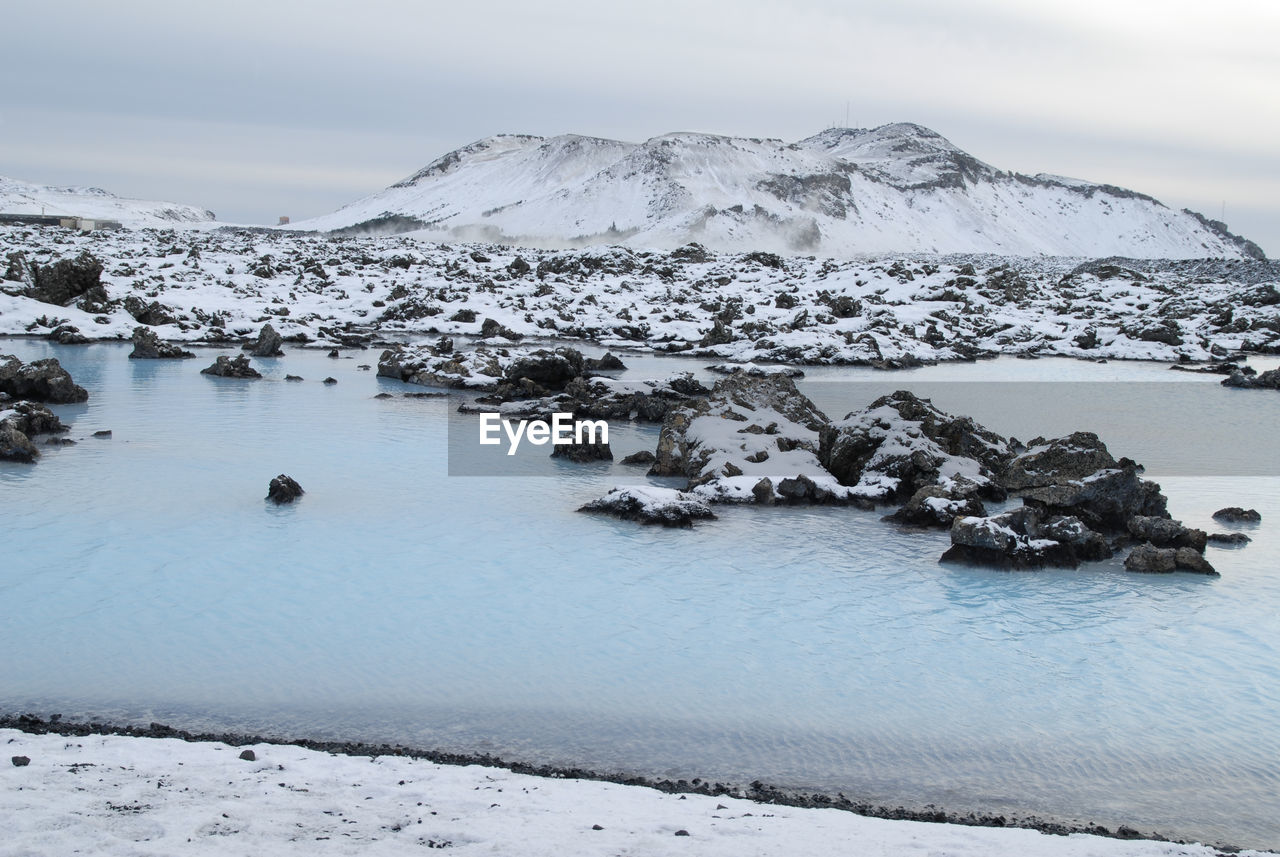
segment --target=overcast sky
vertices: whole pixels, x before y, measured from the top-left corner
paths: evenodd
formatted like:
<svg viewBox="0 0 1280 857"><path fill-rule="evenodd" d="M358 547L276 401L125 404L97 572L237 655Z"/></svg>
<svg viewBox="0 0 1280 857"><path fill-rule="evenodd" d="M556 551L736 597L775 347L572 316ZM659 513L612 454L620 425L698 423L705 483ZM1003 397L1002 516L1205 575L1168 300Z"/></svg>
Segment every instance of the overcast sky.
<svg viewBox="0 0 1280 857"><path fill-rule="evenodd" d="M1029 173L1048 172L1125 186L1220 219L1280 257L1280 5L1269 0L1142 0L955 0L622 1L494 0L483 2L209 0L199 3L62 0L6 4L0 108L0 174L47 184L94 184L120 195L201 204L225 221L267 223L322 214L400 179L454 148L493 133L582 134L636 141L677 130L797 140L844 121L861 128L904 120L929 126L993 167Z"/></svg>

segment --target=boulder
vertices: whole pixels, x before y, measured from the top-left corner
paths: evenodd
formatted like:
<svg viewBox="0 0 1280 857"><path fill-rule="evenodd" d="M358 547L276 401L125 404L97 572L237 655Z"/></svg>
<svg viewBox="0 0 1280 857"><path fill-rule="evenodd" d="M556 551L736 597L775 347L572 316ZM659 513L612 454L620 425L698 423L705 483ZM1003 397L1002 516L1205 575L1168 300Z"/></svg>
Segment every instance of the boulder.
<svg viewBox="0 0 1280 857"><path fill-rule="evenodd" d="M529 381L547 390L563 390L569 382L583 373L585 367L583 355L575 349L563 347L552 350L540 349L516 358L504 371L504 380L510 383Z"/></svg>
<svg viewBox="0 0 1280 857"><path fill-rule="evenodd" d="M1237 532L1230 533L1212 533L1207 535L1207 541L1215 544L1236 547L1245 545L1251 541L1250 537L1243 533Z"/></svg>
<svg viewBox="0 0 1280 857"><path fill-rule="evenodd" d="M1274 369L1252 376L1238 370L1232 371L1229 376L1220 382L1222 386L1245 389L1280 389L1280 369Z"/></svg>
<svg viewBox="0 0 1280 857"><path fill-rule="evenodd" d="M1124 563L1126 570L1145 573L1170 573L1178 570L1216 576L1218 573L1199 551L1188 547L1175 548L1171 547L1158 547L1148 542L1133 548Z"/></svg>
<svg viewBox="0 0 1280 857"><path fill-rule="evenodd" d="M49 265L30 264L31 286L24 291L26 296L42 302L65 307L79 298L97 291L102 291L101 278L103 263L86 250L73 259L62 259Z"/></svg>
<svg viewBox="0 0 1280 857"><path fill-rule="evenodd" d="M651 452L647 450L643 450L624 457L620 463L624 465L651 465L656 459L655 455Z"/></svg>
<svg viewBox="0 0 1280 857"><path fill-rule="evenodd" d="M607 514L621 519L647 524L656 524L668 527L691 527L694 520L710 520L716 517L704 501L674 489L649 486L629 486L613 489L606 495L579 508L580 512Z"/></svg>
<svg viewBox="0 0 1280 857"><path fill-rule="evenodd" d="M136 320L139 324L152 327L176 323L177 319L172 314L168 308L156 301L147 302L135 295L130 295L124 299L123 305L126 312Z"/></svg>
<svg viewBox="0 0 1280 857"><path fill-rule="evenodd" d="M491 318L485 318L482 323L480 335L482 338L501 337L514 341L518 341L523 338L523 335L515 332Z"/></svg>
<svg viewBox="0 0 1280 857"><path fill-rule="evenodd" d="M1010 441L975 423L971 418L949 415L908 391L897 391L823 429L819 453L820 462L844 485L853 487L855 493L883 502L907 502L920 488L936 485L948 487L959 478L978 485L981 496L1000 501L1006 496L998 478L1013 453Z"/></svg>
<svg viewBox="0 0 1280 857"><path fill-rule="evenodd" d="M244 345L245 350L249 350L252 356L259 357L276 357L283 356L282 346L283 338L270 323L265 323L261 329L256 342Z"/></svg>
<svg viewBox="0 0 1280 857"><path fill-rule="evenodd" d="M69 324L62 324L50 332L47 338L51 341L64 345L86 344L90 341L88 337L82 334L77 327Z"/></svg>
<svg viewBox="0 0 1280 857"><path fill-rule="evenodd" d="M162 341L154 331L144 326L139 326L134 329L132 336L134 349L128 356L133 359L172 359L191 358L196 357L194 353Z"/></svg>
<svg viewBox="0 0 1280 857"><path fill-rule="evenodd" d="M1205 549L1207 536L1204 530L1185 528L1180 521L1168 518L1145 516L1135 516L1127 521L1127 530L1135 539L1150 543L1157 547L1189 547L1202 553Z"/></svg>
<svg viewBox="0 0 1280 857"><path fill-rule="evenodd" d="M614 457L609 444L605 443L585 443L553 444L552 451L549 457L565 459L570 461L582 463L598 461L612 461Z"/></svg>
<svg viewBox="0 0 1280 857"><path fill-rule="evenodd" d="M916 491L905 505L895 512L885 517L886 521L909 526L950 528L957 517L985 517L987 513L981 501L974 496L966 496L954 490L935 485L923 487Z"/></svg>
<svg viewBox="0 0 1280 857"><path fill-rule="evenodd" d="M285 474L281 474L271 480L269 484L269 491L266 499L278 505L292 503L305 492L295 480Z"/></svg>
<svg viewBox="0 0 1280 857"><path fill-rule="evenodd" d="M1253 509L1244 509L1240 507L1227 507L1217 511L1211 516L1216 520L1232 523L1259 523L1261 519L1260 513Z"/></svg>
<svg viewBox="0 0 1280 857"><path fill-rule="evenodd" d="M59 417L42 404L24 401L20 401L9 405L0 406L0 417L13 424L16 429L28 437L44 434L54 434L68 431L68 427L62 423Z"/></svg>
<svg viewBox="0 0 1280 857"><path fill-rule="evenodd" d="M611 352L606 352L606 354L599 358L587 358L585 361L585 367L590 370L597 371L603 371L624 370L627 368L620 359Z"/></svg>
<svg viewBox="0 0 1280 857"><path fill-rule="evenodd" d="M952 524L950 533L952 545L941 557L941 561L962 563L1012 569L1030 569L1048 566L1075 568L1080 562L1104 559L1112 555L1111 547L1102 535L1093 531L1077 518L1069 516L1044 516L1034 508L1024 506L999 515L984 517L957 517Z"/></svg>
<svg viewBox="0 0 1280 857"><path fill-rule="evenodd" d="M1009 492L1047 486L1084 478L1104 469L1117 467L1117 463L1097 435L1089 432L1076 432L1066 437L1049 440L1039 437L1032 440L1025 450L1009 461L1002 478L1003 485Z"/></svg>
<svg viewBox="0 0 1280 857"><path fill-rule="evenodd" d="M11 419L0 420L0 460L14 461L27 463L34 462L40 455L39 451L31 442L27 435L19 430Z"/></svg>
<svg viewBox="0 0 1280 857"><path fill-rule="evenodd" d="M46 358L26 364L13 355L0 355L0 391L16 399L27 399L57 404L87 401L88 393L82 388L75 384L67 371L61 367L56 358Z"/></svg>
<svg viewBox="0 0 1280 857"><path fill-rule="evenodd" d="M1093 530L1104 533L1128 533L1128 521L1136 516L1167 518L1167 502L1158 484L1141 479L1135 465L1129 464L1122 467L1102 470L1080 479L1030 489L1023 492L1024 503L1040 511L1044 517L1060 515L1077 517Z"/></svg>
<svg viewBox="0 0 1280 857"><path fill-rule="evenodd" d="M262 377L250 364L248 357L242 354L233 358L225 355L219 355L216 359L215 363L201 371L202 374L221 377L247 379L258 379Z"/></svg>

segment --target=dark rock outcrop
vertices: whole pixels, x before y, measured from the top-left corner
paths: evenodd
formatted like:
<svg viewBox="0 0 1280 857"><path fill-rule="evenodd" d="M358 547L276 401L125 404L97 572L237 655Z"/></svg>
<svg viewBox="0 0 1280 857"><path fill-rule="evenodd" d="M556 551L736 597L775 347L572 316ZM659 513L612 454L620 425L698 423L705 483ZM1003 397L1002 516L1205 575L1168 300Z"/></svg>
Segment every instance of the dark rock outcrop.
<svg viewBox="0 0 1280 857"><path fill-rule="evenodd" d="M1087 477L1101 470L1117 467L1116 461L1096 434L1089 432L1076 432L1066 437L1049 440L1038 437L1028 443L1025 451L1010 460L1002 478L1005 488L1011 492L1058 484Z"/></svg>
<svg viewBox="0 0 1280 857"><path fill-rule="evenodd" d="M1200 552L1205 550L1207 536L1204 530L1185 528L1180 521L1161 517L1135 516L1127 522L1128 532L1136 539L1150 543L1157 547L1189 547Z"/></svg>
<svg viewBox="0 0 1280 857"><path fill-rule="evenodd" d="M1077 517L1092 529L1105 533L1127 533L1129 520L1137 516L1167 518L1167 500L1161 492L1158 484L1141 479L1136 466L1130 464L1119 468L1101 470L1084 478L1030 489L1023 493L1024 504L1040 511L1045 517L1060 515Z"/></svg>
<svg viewBox="0 0 1280 857"><path fill-rule="evenodd" d="M39 451L31 442L28 436L17 428L13 421L6 419L0 421L0 460L14 461L27 463L34 462L40 455Z"/></svg>
<svg viewBox="0 0 1280 857"><path fill-rule="evenodd" d="M1252 541L1250 537L1243 533L1237 532L1230 533L1212 533L1207 535L1207 541L1216 544L1236 547L1245 545Z"/></svg>
<svg viewBox="0 0 1280 857"><path fill-rule="evenodd" d="M612 461L614 457L609 444L605 443L584 443L554 444L550 457L565 459L570 461L582 463L600 461Z"/></svg>
<svg viewBox="0 0 1280 857"><path fill-rule="evenodd" d="M1245 389L1280 389L1280 369L1273 369L1252 376L1238 370L1231 372L1229 376L1220 382L1222 386Z"/></svg>
<svg viewBox="0 0 1280 857"><path fill-rule="evenodd" d="M56 434L68 431L68 427L62 423L59 417L42 404L24 401L8 404L0 404L0 411L13 410L5 418L5 422L11 422L18 431L30 437L42 434Z"/></svg>
<svg viewBox="0 0 1280 857"><path fill-rule="evenodd" d="M269 482L269 491L266 499L278 505L291 503L305 493L299 484L292 478L284 474L280 474Z"/></svg>
<svg viewBox="0 0 1280 857"><path fill-rule="evenodd" d="M1148 542L1134 547L1124 562L1126 570L1147 573L1170 573L1176 571L1186 571L1209 575L1218 575L1218 573L1199 551L1188 547L1175 548L1171 547L1158 547Z"/></svg>
<svg viewBox="0 0 1280 857"><path fill-rule="evenodd" d="M642 450L624 457L620 463L624 465L640 466L645 465L651 465L656 459L655 454L647 450Z"/></svg>
<svg viewBox="0 0 1280 857"><path fill-rule="evenodd" d="M49 265L31 264L30 269L31 286L24 292L26 296L42 302L62 306L66 306L79 298L93 295L98 291L105 300L106 295L101 284L102 262L85 250L74 259L63 259Z"/></svg>
<svg viewBox="0 0 1280 857"><path fill-rule="evenodd" d="M249 351L252 356L259 357L276 357L283 356L282 344L283 340L281 336L270 323L265 323L261 329L257 341L245 345L244 349Z"/></svg>
<svg viewBox="0 0 1280 857"><path fill-rule="evenodd" d="M1000 501L1006 496L999 477L1014 452L1008 440L975 423L971 418L949 415L908 391L899 391L875 400L870 406L822 429L819 456L822 463L843 485L859 486L868 492L881 491L883 501L908 501L919 489L949 481L964 471L970 481L978 483L981 496Z"/></svg>
<svg viewBox="0 0 1280 857"><path fill-rule="evenodd" d="M89 338L81 333L78 327L68 324L62 324L50 332L47 338L51 341L64 345L71 345L86 344L90 342Z"/></svg>
<svg viewBox="0 0 1280 857"><path fill-rule="evenodd" d="M585 366L588 370L599 371L625 370L627 368L623 362L615 355L611 352L606 352L606 354L599 358L586 358L585 362Z"/></svg>
<svg viewBox="0 0 1280 857"><path fill-rule="evenodd" d="M132 336L134 349L128 356L133 359L182 359L195 357L194 353L162 341L154 331L144 326L139 326L134 329Z"/></svg>
<svg viewBox="0 0 1280 857"><path fill-rule="evenodd" d="M176 323L176 319L168 308L156 301L147 302L135 295L130 295L124 299L123 306L126 312L136 320L141 325L153 327Z"/></svg>
<svg viewBox="0 0 1280 857"><path fill-rule="evenodd" d="M56 358L46 358L26 364L13 355L0 355L0 391L16 399L27 399L57 404L82 402L88 399L87 391L75 384L68 372L62 368Z"/></svg>
<svg viewBox="0 0 1280 857"><path fill-rule="evenodd" d="M221 377L247 379L258 379L263 376L250 365L249 358L242 354L234 357L229 357L225 355L219 355L216 359L215 363L200 372L204 374Z"/></svg>
<svg viewBox="0 0 1280 857"><path fill-rule="evenodd" d="M1211 516L1216 520L1232 523L1259 523L1261 520L1261 515L1255 509L1244 509L1240 507L1229 507L1218 510Z"/></svg>
<svg viewBox="0 0 1280 857"><path fill-rule="evenodd" d="M1104 537L1088 528L1080 519L1069 516L1044 517L1036 510L1025 506L997 516L956 518L951 528L952 546L943 555L940 561L965 563L1011 569L1030 569L1048 566L1073 568L1083 561L1104 559L1112 555L1112 549Z"/></svg>
<svg viewBox="0 0 1280 857"><path fill-rule="evenodd" d="M913 527L939 527L950 528L957 517L985 517L987 513L981 501L975 496L966 496L961 492L935 485L922 487L897 511L885 517L886 521Z"/></svg>

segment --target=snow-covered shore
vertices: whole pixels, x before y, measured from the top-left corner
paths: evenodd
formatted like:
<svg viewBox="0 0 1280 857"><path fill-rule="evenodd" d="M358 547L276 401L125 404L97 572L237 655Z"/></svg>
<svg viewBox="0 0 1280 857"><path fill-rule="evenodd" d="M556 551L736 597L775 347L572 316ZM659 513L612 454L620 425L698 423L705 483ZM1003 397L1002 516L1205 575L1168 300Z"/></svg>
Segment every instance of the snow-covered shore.
<svg viewBox="0 0 1280 857"><path fill-rule="evenodd" d="M416 759L332 754L290 745L258 744L243 748L221 743L113 735L64 736L0 729L0 815L4 820L0 856L227 854L231 855L400 854L446 848L455 853L541 855L813 855L817 854L1088 857L1155 857L1159 855L1205 857L1218 853L1211 847L1077 834L1056 837L1031 830L877 819L833 809L786 807L721 796L667 794L650 788L592 781L537 777L492 767L443 765Z"/></svg>
<svg viewBox="0 0 1280 857"><path fill-rule="evenodd" d="M89 339L127 339L138 324L151 325L164 340L224 342L249 337L268 320L289 341L352 345L378 336L481 335L488 329L530 336L742 361L893 366L1006 354L1061 355L1094 359L1205 360L1243 349L1280 352L1280 270L1274 262L1203 260L1159 261L899 256L845 260L750 254L713 254L695 244L666 253L616 247L557 252L484 245L435 245L410 238L344 238L264 231L127 231L81 234L55 228L1 227L0 334L47 334L68 323ZM60 288L51 302L40 301L33 268L76 259L85 252L101 263L101 285L82 294Z"/></svg>

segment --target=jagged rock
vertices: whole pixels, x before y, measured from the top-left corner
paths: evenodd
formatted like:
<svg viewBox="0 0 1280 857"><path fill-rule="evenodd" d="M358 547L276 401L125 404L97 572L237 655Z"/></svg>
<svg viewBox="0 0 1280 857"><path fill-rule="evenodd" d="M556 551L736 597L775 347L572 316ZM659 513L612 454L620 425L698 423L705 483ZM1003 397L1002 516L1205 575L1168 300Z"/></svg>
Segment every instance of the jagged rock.
<svg viewBox="0 0 1280 857"><path fill-rule="evenodd" d="M620 463L624 465L651 465L656 459L655 454L647 450L643 450L624 457Z"/></svg>
<svg viewBox="0 0 1280 857"><path fill-rule="evenodd" d="M32 462L41 455L38 450L31 442L27 435L19 430L11 420L0 420L0 460L14 461L28 463Z"/></svg>
<svg viewBox="0 0 1280 857"><path fill-rule="evenodd" d="M527 380L547 390L563 390L572 379L581 375L585 368L582 353L572 348L563 347L552 350L540 349L518 358L507 367L504 373L504 379L511 384Z"/></svg>
<svg viewBox="0 0 1280 857"><path fill-rule="evenodd" d="M251 367L248 357L242 354L233 358L225 355L219 355L216 359L215 363L205 369L201 370L203 374L221 377L248 379L258 379L262 377L260 373Z"/></svg>
<svg viewBox="0 0 1280 857"><path fill-rule="evenodd" d="M77 299L90 293L102 290L100 277L103 269L102 262L85 250L74 259L62 259L50 265L31 264L30 269L32 285L24 292L26 296L42 302L62 306L66 306Z"/></svg>
<svg viewBox="0 0 1280 857"><path fill-rule="evenodd" d="M601 371L624 370L628 367L615 355L611 352L607 352L601 358L586 358L585 363L586 369L594 371Z"/></svg>
<svg viewBox="0 0 1280 857"><path fill-rule="evenodd" d="M916 491L905 505L895 512L885 517L885 521L917 527L939 527L950 528L957 517L985 517L987 513L981 501L974 496L957 496L957 491L939 486L925 486Z"/></svg>
<svg viewBox="0 0 1280 857"><path fill-rule="evenodd" d="M705 502L688 494L673 489L648 486L630 486L613 489L606 495L579 508L581 512L608 514L624 520L636 521L643 524L657 524L669 527L691 527L694 520L708 520L716 517Z"/></svg>
<svg viewBox="0 0 1280 857"><path fill-rule="evenodd" d="M257 340L244 346L244 350L249 350L252 356L259 357L278 357L284 355L281 347L283 340L281 336L270 323L265 323L261 329Z"/></svg>
<svg viewBox="0 0 1280 857"><path fill-rule="evenodd" d="M1147 573L1169 573L1180 570L1212 575L1218 574L1201 553L1191 548L1158 547L1148 542L1137 546L1131 551L1124 563L1126 570Z"/></svg>
<svg viewBox="0 0 1280 857"><path fill-rule="evenodd" d="M1007 490L1016 491L1052 485L1083 478L1104 469L1117 467L1117 463L1097 435L1090 432L1076 432L1066 437L1049 440L1039 437L1032 440L1024 451L1009 461L1001 481Z"/></svg>
<svg viewBox="0 0 1280 857"><path fill-rule="evenodd" d="M797 367L781 365L777 366L769 366L752 363L721 363L708 366L708 371L727 375L736 372L743 372L754 377L761 377L772 374L782 374L792 378L802 378L805 374L803 370Z"/></svg>
<svg viewBox="0 0 1280 857"><path fill-rule="evenodd" d="M654 422L663 420L669 410L688 402L695 397L707 395L710 391L687 372L659 380L625 381L612 379L577 377L566 384L563 396L545 404L545 408L550 410L571 411L580 415L609 420L637 419Z"/></svg>
<svg viewBox="0 0 1280 857"><path fill-rule="evenodd" d="M139 326L134 329L132 336L134 349L128 356L133 359L170 359L191 358L196 357L194 353L162 341L155 332L144 326Z"/></svg>
<svg viewBox="0 0 1280 857"><path fill-rule="evenodd" d="M519 277L529 273L532 269L530 265L522 257L518 256L508 265L508 271L515 276Z"/></svg>
<svg viewBox="0 0 1280 857"><path fill-rule="evenodd" d="M257 761L256 752L250 749L244 749L239 755L239 759L251 762Z"/></svg>
<svg viewBox="0 0 1280 857"><path fill-rule="evenodd" d="M1124 328L1123 332L1130 337L1141 341L1161 343L1173 346L1179 346L1183 344L1180 327L1171 318L1158 321L1153 321Z"/></svg>
<svg viewBox="0 0 1280 857"><path fill-rule="evenodd" d="M1280 389L1280 369L1272 369L1253 376L1247 375L1241 371L1232 371L1229 376L1220 382L1222 386L1246 389Z"/></svg>
<svg viewBox="0 0 1280 857"><path fill-rule="evenodd" d="M612 461L614 457L609 442L585 443L554 444L550 457L566 459L570 461L582 463L600 461Z"/></svg>
<svg viewBox="0 0 1280 857"><path fill-rule="evenodd" d="M21 755L16 755L11 758L11 764L16 767L24 767L29 765L31 761L29 757Z"/></svg>
<svg viewBox="0 0 1280 857"><path fill-rule="evenodd" d="M978 485L981 496L1000 501L1006 495L997 478L1013 454L1009 441L975 423L971 418L949 415L908 391L899 391L876 400L865 409L851 414L822 430L819 456L824 466L844 485L853 486L858 494L882 501L908 501L920 488L940 484L947 487L959 477Z"/></svg>
<svg viewBox="0 0 1280 857"><path fill-rule="evenodd" d="M752 487L752 492L755 502L764 505L770 505L774 503L776 496L772 480L768 477L763 477Z"/></svg>
<svg viewBox="0 0 1280 857"><path fill-rule="evenodd" d="M81 333L78 328L69 324L61 324L49 333L48 339L63 345L67 345L86 344L90 342L89 338Z"/></svg>
<svg viewBox="0 0 1280 857"><path fill-rule="evenodd" d="M1031 507L1024 506L999 515L986 517L956 517L950 529L952 545L943 555L941 561L981 565L1013 569L1026 569L1044 567L1075 567L1081 562L1108 558L1112 554L1111 547L1102 535L1093 531L1077 518L1069 516L1046 517Z"/></svg>
<svg viewBox="0 0 1280 857"><path fill-rule="evenodd" d="M482 324L480 335L483 338L500 337L515 341L519 341L524 336L502 325L492 318L485 318Z"/></svg>
<svg viewBox="0 0 1280 857"><path fill-rule="evenodd" d="M284 380L287 382L300 382L304 380L301 376L287 374Z"/></svg>
<svg viewBox="0 0 1280 857"><path fill-rule="evenodd" d="M1128 532L1138 540L1148 542L1157 547L1189 547L1201 552L1205 549L1207 537L1204 530L1185 528L1180 521L1161 517L1135 516L1127 522Z"/></svg>
<svg viewBox="0 0 1280 857"><path fill-rule="evenodd" d="M139 324L153 327L176 323L177 319L172 315L168 308L156 301L149 303L134 295L130 295L124 299L123 305L126 312L136 320Z"/></svg>
<svg viewBox="0 0 1280 857"><path fill-rule="evenodd" d="M326 377L322 383L329 386L334 385L338 383L336 379L332 377Z"/></svg>
<svg viewBox="0 0 1280 857"><path fill-rule="evenodd" d="M1251 541L1250 537L1243 533L1237 532L1230 533L1212 533L1207 535L1207 541L1215 544L1233 546L1241 546L1247 544Z"/></svg>
<svg viewBox="0 0 1280 857"><path fill-rule="evenodd" d="M0 355L0 391L18 399L29 399L57 404L82 402L88 399L87 391L75 384L67 371L61 367L56 358L45 358L26 365L14 355Z"/></svg>
<svg viewBox="0 0 1280 857"><path fill-rule="evenodd" d="M8 405L0 405L0 418L12 423L16 429L26 436L31 437L42 434L54 434L68 431L68 427L62 423L59 417L42 404L24 401L19 401Z"/></svg>
<svg viewBox="0 0 1280 857"><path fill-rule="evenodd" d="M1136 516L1167 518L1167 500L1161 492L1158 484L1141 479L1138 475L1136 466L1131 464L1118 468L1102 470L1081 479L1030 489L1023 493L1024 503L1041 511L1045 516L1062 515L1078 517L1093 530L1105 533L1128 533L1128 521Z"/></svg>
<svg viewBox="0 0 1280 857"><path fill-rule="evenodd" d="M1229 507L1218 510L1211 516L1216 520L1233 523L1259 523L1261 519L1260 513L1253 509L1244 509L1240 507Z"/></svg>
<svg viewBox="0 0 1280 857"><path fill-rule="evenodd" d="M850 493L824 471L816 456L819 430L826 426L826 416L784 376L752 377L742 372L717 381L707 398L698 398L669 411L664 419L651 475L684 476L689 480L688 488L714 501L759 501L753 491L763 475L771 478L779 499L791 502L848 502Z"/></svg>
<svg viewBox="0 0 1280 857"><path fill-rule="evenodd" d="M271 480L269 484L269 491L266 499L278 505L292 503L305 492L295 480L285 474L281 474Z"/></svg>

